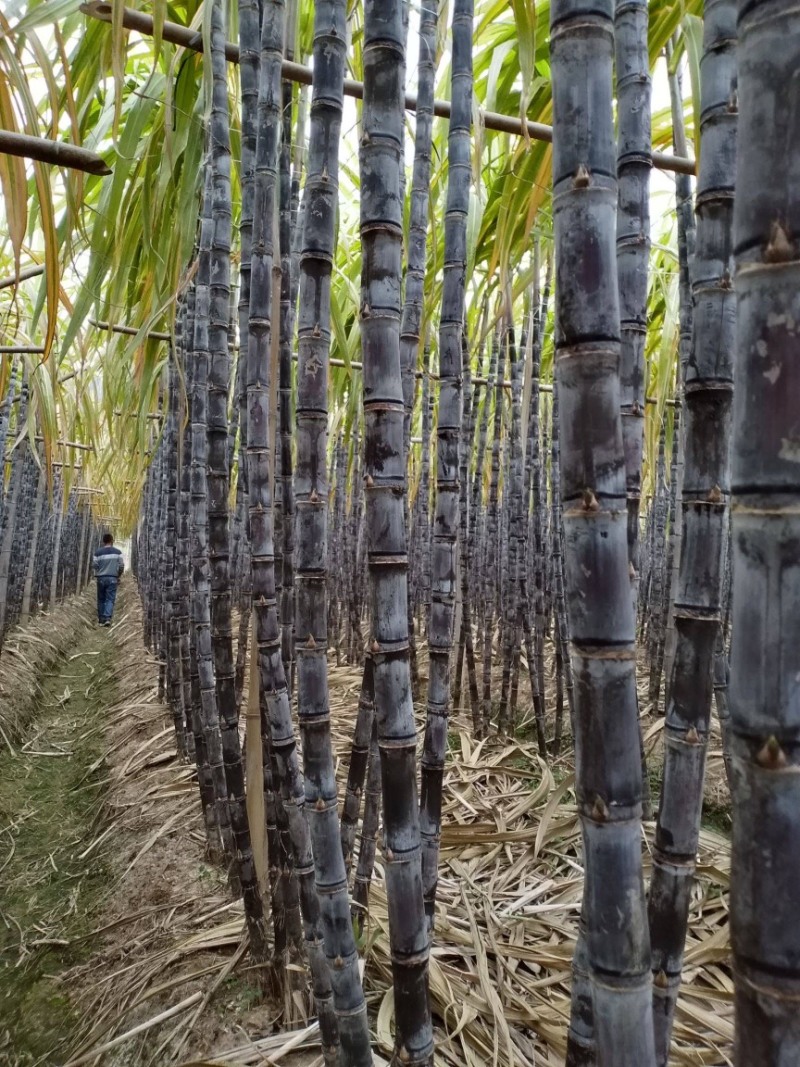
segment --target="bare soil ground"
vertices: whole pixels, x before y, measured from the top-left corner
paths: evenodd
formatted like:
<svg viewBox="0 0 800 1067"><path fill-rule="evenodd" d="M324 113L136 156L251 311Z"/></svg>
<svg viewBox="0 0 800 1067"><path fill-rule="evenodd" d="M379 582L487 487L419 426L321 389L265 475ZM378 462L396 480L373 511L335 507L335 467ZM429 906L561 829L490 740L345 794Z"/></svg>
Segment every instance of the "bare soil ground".
<svg viewBox="0 0 800 1067"><path fill-rule="evenodd" d="M61 971L57 987L69 1004L71 1038L68 1055L38 1062L129 1065L278 1064L301 1067L322 1063L313 1020L302 1019L303 1005L294 1004L291 1022L263 995L260 975L248 964L240 903L231 901L223 873L206 862L197 789L190 769L175 757L172 720L157 696L157 667L142 647L139 605L132 588L122 600L120 622L105 636L114 647L115 687L103 709L103 813L85 832L86 869L101 863L103 886L87 917L88 954ZM450 730L451 759L446 777L442 865L430 984L437 1028L437 1065L483 1067L487 1064L551 1067L563 1064L569 1004L569 974L582 888L579 833L568 759L546 764L538 757L523 715L516 738L475 743L467 716L455 715ZM677 1017L674 1065L728 1065L732 1039L732 986L728 964L727 914L730 852L719 760L714 760L691 922L686 975ZM365 980L377 1053L388 1060L391 1050L392 1002L384 886L379 859L364 938ZM331 668L332 713L341 773L346 767L360 681L358 668ZM657 746L659 721L644 720ZM650 826L645 833L645 860L653 837Z"/></svg>

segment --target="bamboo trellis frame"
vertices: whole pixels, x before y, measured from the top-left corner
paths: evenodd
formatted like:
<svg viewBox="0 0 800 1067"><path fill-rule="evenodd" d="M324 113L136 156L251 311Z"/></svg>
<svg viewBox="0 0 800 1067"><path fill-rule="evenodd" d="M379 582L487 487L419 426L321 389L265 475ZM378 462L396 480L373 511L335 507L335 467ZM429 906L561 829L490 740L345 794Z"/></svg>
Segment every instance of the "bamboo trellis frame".
<svg viewBox="0 0 800 1067"><path fill-rule="evenodd" d="M24 268L17 274L0 279L0 290L18 285L20 282L41 276L45 270L44 265L34 264L34 265Z"/></svg>
<svg viewBox="0 0 800 1067"><path fill-rule="evenodd" d="M31 159L44 163L101 176L112 174L111 169L99 155L76 145L6 130L0 130L0 153Z"/></svg>
<svg viewBox="0 0 800 1067"><path fill-rule="evenodd" d="M526 133L531 139L551 143L553 132L551 126L529 120L524 123L520 118L481 110L480 122L487 129L522 136ZM165 21L160 30L164 40L200 53L204 51L202 35L193 29L173 22ZM657 169L694 175L696 171L694 159L653 152L651 161ZM123 27L151 37L154 33L154 22L152 16L124 7L121 13ZM282 75L284 79L307 85L312 85L312 71L308 66L283 60ZM112 23L112 5L101 0L81 4L80 10L86 15L108 23ZM344 95L363 100L363 82L345 79ZM450 101L434 100L434 115L449 119L451 112ZM239 48L234 42L226 42L225 57L232 63L239 63ZM407 93L405 97L405 110L416 111L417 105L416 94Z"/></svg>
<svg viewBox="0 0 800 1067"><path fill-rule="evenodd" d="M134 327L114 324L90 318L89 323L94 327L103 331L132 336L137 335L140 331ZM171 334L166 332L152 331L147 331L144 336L148 339L167 341L171 341Z"/></svg>

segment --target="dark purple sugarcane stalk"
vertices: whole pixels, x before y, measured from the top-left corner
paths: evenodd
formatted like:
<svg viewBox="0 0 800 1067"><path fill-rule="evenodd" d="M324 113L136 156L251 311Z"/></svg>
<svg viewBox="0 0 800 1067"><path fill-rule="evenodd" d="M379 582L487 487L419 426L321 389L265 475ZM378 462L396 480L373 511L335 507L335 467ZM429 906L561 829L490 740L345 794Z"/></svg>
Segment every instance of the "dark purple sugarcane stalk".
<svg viewBox="0 0 800 1067"><path fill-rule="evenodd" d="M482 712L484 733L488 733L491 725L491 691L492 649L495 625L495 610L497 598L498 544L500 533L498 510L502 439L501 438L503 398L502 382L505 375L505 351L495 334L493 344L498 355L498 375L494 391L493 437L492 441L490 482L486 508L485 539L481 579L482 595L483 644L482 655Z"/></svg>
<svg viewBox="0 0 800 1067"><path fill-rule="evenodd" d="M228 404L230 385L230 359L228 343L231 298L230 263L232 225L230 175L231 164L224 23L221 0L214 0L211 17L211 58L213 82L210 121L210 163L212 171L212 205L213 234L210 252L211 275L210 284L208 408L207 413L207 478L210 582L216 692L230 821L236 849L236 861L232 868L231 888L242 893L251 956L259 962L267 954L265 921L252 849L245 797L244 772L238 723L232 641L231 594L229 568L229 491L230 486Z"/></svg>
<svg viewBox="0 0 800 1067"><path fill-rule="evenodd" d="M509 320L507 330L512 392L510 436L508 441L509 477L505 487L505 506L508 517L508 569L504 603L502 676L498 731L505 734L508 729L513 735L516 719L516 693L511 680L515 654L519 647L518 627L520 611L520 571L524 557L522 532L523 524L523 463L521 433L523 356L517 351L513 323Z"/></svg>
<svg viewBox="0 0 800 1067"><path fill-rule="evenodd" d="M422 876L425 907L429 928L433 927L438 869L442 794L450 701L450 664L453 645L456 599L458 586L459 476L462 417L462 350L465 316L467 224L471 178L470 139L472 100L472 60L473 0L455 0L453 12L451 91L452 105L448 141L448 182L445 221L443 283L439 338L439 402L438 406L436 504L432 550L431 615L428 633L429 671L426 724L421 765L420 824L422 847Z"/></svg>
<svg viewBox="0 0 800 1067"><path fill-rule="evenodd" d="M330 285L333 266L346 48L347 18L345 0L317 0L314 23L314 62L303 236L299 278L297 408L296 421L297 461L294 489L297 503L296 636L298 715L303 741L305 796L325 952L329 969L341 1045L340 1062L348 1067L371 1067L372 1059L366 1005L358 967L358 954L349 917L348 882L338 817L338 799L330 721L328 674L327 593L328 531L327 527L328 377L331 331ZM286 342L287 370L292 369L288 338ZM288 172L285 221L288 236Z"/></svg>
<svg viewBox="0 0 800 1067"><path fill-rule="evenodd" d="M283 664L276 589L273 499L270 472L270 451L275 439L275 428L270 421L274 233L281 131L280 86L285 24L285 6L282 0L270 0L263 9L256 156L256 185L252 255L247 383L247 459L251 552L252 593L255 624L255 646L252 653L257 656L262 715L262 731L265 773L271 751L286 815L304 925L304 944L309 962L326 1060L334 1063L338 1047L338 1032L331 999L331 981L322 947L320 905L314 882L314 868L308 824L304 810L305 793L291 714L291 706Z"/></svg>
<svg viewBox="0 0 800 1067"><path fill-rule="evenodd" d="M360 150L362 285L360 309L363 368L362 376L365 431L365 503L371 600L369 645L374 657L375 712L381 767L384 826L384 866L389 906L389 937L395 993L395 1047L398 1058L411 1065L429 1065L434 1048L428 989L429 936L423 900L420 837L416 774L416 738L408 654L407 572L408 564L404 498L407 492L404 438L404 409L399 347L401 300L402 218L400 183L404 113L404 33L401 0L366 0L364 10L364 96ZM460 396L456 418L460 421Z"/></svg>

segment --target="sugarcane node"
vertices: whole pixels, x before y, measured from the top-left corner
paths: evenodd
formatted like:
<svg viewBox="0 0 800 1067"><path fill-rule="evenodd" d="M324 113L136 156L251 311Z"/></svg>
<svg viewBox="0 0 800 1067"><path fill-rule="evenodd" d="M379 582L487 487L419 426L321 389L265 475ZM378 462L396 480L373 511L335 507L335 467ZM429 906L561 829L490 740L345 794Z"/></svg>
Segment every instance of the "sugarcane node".
<svg viewBox="0 0 800 1067"><path fill-rule="evenodd" d="M585 164L580 163L577 168L573 180L573 188L587 188L591 183L591 173Z"/></svg>
<svg viewBox="0 0 800 1067"><path fill-rule="evenodd" d="M722 502L723 498L719 485L714 485L707 495L708 502L714 504L718 504Z"/></svg>
<svg viewBox="0 0 800 1067"><path fill-rule="evenodd" d="M787 765L788 761L786 754L775 736L771 735L757 754L756 759L758 763L762 768L770 770L777 770L783 768Z"/></svg>
<svg viewBox="0 0 800 1067"><path fill-rule="evenodd" d="M593 490L589 488L585 488L583 491L582 496L583 507L585 511L597 512L599 509L599 504Z"/></svg>
<svg viewBox="0 0 800 1067"><path fill-rule="evenodd" d="M783 263L791 261L794 253L793 244L787 231L779 220L774 220L771 226L770 237L763 254L764 263Z"/></svg>
<svg viewBox="0 0 800 1067"><path fill-rule="evenodd" d="M686 743L694 745L695 744L699 744L701 740L698 731L694 726L690 726L685 735L684 739Z"/></svg>
<svg viewBox="0 0 800 1067"><path fill-rule="evenodd" d="M664 970L660 969L654 976L653 980L654 986L660 989L664 989L668 988L668 978Z"/></svg>
<svg viewBox="0 0 800 1067"><path fill-rule="evenodd" d="M601 822L606 822L609 815L609 810L603 798L598 794L595 799L592 809L592 817L594 821Z"/></svg>

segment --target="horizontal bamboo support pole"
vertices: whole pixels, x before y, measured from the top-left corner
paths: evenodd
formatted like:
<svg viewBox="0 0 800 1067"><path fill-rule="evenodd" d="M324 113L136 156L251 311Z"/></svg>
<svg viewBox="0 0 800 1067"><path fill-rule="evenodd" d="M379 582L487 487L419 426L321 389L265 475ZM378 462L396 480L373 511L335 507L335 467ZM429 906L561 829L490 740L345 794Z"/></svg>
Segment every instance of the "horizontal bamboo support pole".
<svg viewBox="0 0 800 1067"><path fill-rule="evenodd" d="M0 153L26 158L53 165L101 176L112 174L111 169L100 156L86 149L72 144L0 129Z"/></svg>
<svg viewBox="0 0 800 1067"><path fill-rule="evenodd" d="M44 275L45 269L44 265L33 265L23 269L17 274L0 279L0 290L11 287L17 286L20 282Z"/></svg>
<svg viewBox="0 0 800 1067"><path fill-rule="evenodd" d="M60 447L70 448L83 451L92 452L96 451L93 446L82 443L59 439L52 443ZM41 435L36 435L35 440L41 442L45 440Z"/></svg>
<svg viewBox="0 0 800 1067"><path fill-rule="evenodd" d="M79 470L83 469L83 465L81 461L52 460L49 465L50 467L57 468L61 468L66 467L72 470ZM10 461L13 457L14 453L14 449L9 450L11 451L6 452L4 457L5 461Z"/></svg>
<svg viewBox="0 0 800 1067"><path fill-rule="evenodd" d="M133 327L114 324L89 318L89 324L101 330L129 336L134 336L138 334L139 330ZM145 336L149 339L167 341L171 341L171 334L165 332L149 331Z"/></svg>
<svg viewBox="0 0 800 1067"><path fill-rule="evenodd" d="M347 362L338 358L329 358L329 365L343 368L348 367L352 370L360 371L364 365L359 361L353 361ZM476 386L485 386L489 384L488 378L479 376L471 377L471 385ZM540 393L553 393L553 387L550 383L540 383L538 388ZM511 380L503 380L498 383L492 383L495 387L499 384L503 389L510 390L512 386ZM646 404L656 406L659 402L657 397L646 397ZM428 379L434 381L439 381L439 375L429 372ZM424 372L415 370L415 376L418 380L423 378ZM675 406L675 400L670 398L664 401L668 406ZM297 361L297 355L293 355L293 359Z"/></svg>
<svg viewBox="0 0 800 1067"><path fill-rule="evenodd" d="M46 351L43 346L30 345L12 346L0 345L0 355L17 354L42 354Z"/></svg>
<svg viewBox="0 0 800 1067"><path fill-rule="evenodd" d="M138 413L134 412L127 413L116 409L113 413L115 417L139 418ZM163 416L159 413L148 413L145 417L149 420L162 420Z"/></svg>
<svg viewBox="0 0 800 1067"><path fill-rule="evenodd" d="M532 140L552 143L552 126L527 120L519 118L488 111L480 111L480 122L487 129L521 136L526 133ZM188 27L167 21L162 26L162 39L197 52L204 52L202 34ZM654 167L666 171L695 174L695 164L692 159L654 152L652 158ZM153 17L124 7L122 14L123 26L147 36L153 36L154 28ZM307 85L313 84L311 68L285 60L281 66L284 79ZM108 23L112 22L112 5L101 0L81 5L80 10L87 15ZM345 79L344 95L363 100L363 82ZM450 101L434 100L433 109L436 116L449 119L451 114ZM227 59L234 63L239 63L239 48L234 42L227 42L225 52ZM405 97L405 109L416 112L417 107L416 94L407 93Z"/></svg>

